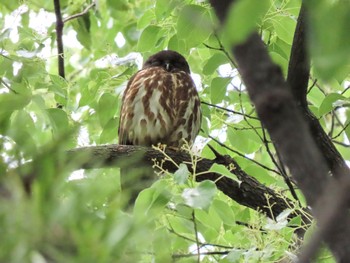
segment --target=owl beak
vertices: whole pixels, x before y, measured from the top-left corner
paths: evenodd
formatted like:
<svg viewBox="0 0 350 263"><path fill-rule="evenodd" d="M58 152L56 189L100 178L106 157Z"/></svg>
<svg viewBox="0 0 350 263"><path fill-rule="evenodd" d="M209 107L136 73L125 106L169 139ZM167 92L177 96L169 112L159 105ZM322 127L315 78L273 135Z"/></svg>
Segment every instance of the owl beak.
<svg viewBox="0 0 350 263"><path fill-rule="evenodd" d="M170 62L166 61L165 63L165 67L166 71L168 71L169 72L171 68L171 66Z"/></svg>

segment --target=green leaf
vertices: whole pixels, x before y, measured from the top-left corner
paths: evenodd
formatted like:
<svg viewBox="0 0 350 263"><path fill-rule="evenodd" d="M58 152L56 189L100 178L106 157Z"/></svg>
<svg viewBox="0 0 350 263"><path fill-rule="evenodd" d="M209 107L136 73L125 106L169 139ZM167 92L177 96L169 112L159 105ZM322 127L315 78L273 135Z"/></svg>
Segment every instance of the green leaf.
<svg viewBox="0 0 350 263"><path fill-rule="evenodd" d="M259 138L255 132L250 130L236 130L230 127L227 131L227 135L229 140L232 145L240 151L244 153L252 153L258 150L261 146L261 142L259 142Z"/></svg>
<svg viewBox="0 0 350 263"><path fill-rule="evenodd" d="M224 55L221 51L220 53L216 53L212 56L209 59L206 63L203 68L203 74L208 75L213 74L216 69L221 65L224 64L229 63L229 61L226 55Z"/></svg>
<svg viewBox="0 0 350 263"><path fill-rule="evenodd" d="M211 21L211 17L210 17L208 9L198 5L185 5L181 10L177 22L177 30L179 39L184 39L188 47L193 47L198 45L204 42L210 35L213 31L213 27Z"/></svg>
<svg viewBox="0 0 350 263"><path fill-rule="evenodd" d="M212 206L220 217L223 223L227 225L232 226L236 225L235 218L235 216L232 209L226 202L219 200L214 200Z"/></svg>
<svg viewBox="0 0 350 263"><path fill-rule="evenodd" d="M268 10L270 6L270 0L262 0L258 1L254 0L241 0L235 2L230 8L228 16L226 22L224 26L223 32L227 39L231 44L237 44L242 42L256 29L257 25L261 18L261 17L265 15Z"/></svg>
<svg viewBox="0 0 350 263"><path fill-rule="evenodd" d="M86 49L90 50L91 46L91 42L90 23L90 17L89 13L82 16L77 19L72 20L72 24L77 33L77 39Z"/></svg>
<svg viewBox="0 0 350 263"><path fill-rule="evenodd" d="M181 163L178 169L174 174L174 179L177 184L182 184L186 183L187 180L190 173L188 170L187 165Z"/></svg>
<svg viewBox="0 0 350 263"><path fill-rule="evenodd" d="M62 135L68 132L69 130L69 123L68 118L66 112L60 109L53 108L51 109L47 109L46 111L49 117L54 133L54 134L58 135Z"/></svg>
<svg viewBox="0 0 350 263"><path fill-rule="evenodd" d="M211 181L207 180L201 182L197 187L193 188L187 188L183 190L182 196L184 200L187 205L193 208L204 209L204 210L208 209L212 202L216 194L217 189L215 183Z"/></svg>
<svg viewBox="0 0 350 263"><path fill-rule="evenodd" d="M255 164L248 164L248 166L244 167L244 171L250 175L259 177L259 182L264 184L267 185L276 185L278 181L279 178L274 176L267 170ZM285 183L283 180L283 185L285 185Z"/></svg>
<svg viewBox="0 0 350 263"><path fill-rule="evenodd" d="M301 216L297 216L293 217L288 223L288 226L295 227L297 226L298 227L302 226L302 223Z"/></svg>
<svg viewBox="0 0 350 263"><path fill-rule="evenodd" d="M186 45L186 41L178 38L177 34L175 34L169 39L168 48L171 50L177 51L182 54L185 54L188 50L187 46Z"/></svg>
<svg viewBox="0 0 350 263"><path fill-rule="evenodd" d="M271 52L269 53L273 61L281 67L284 75L286 76L287 75L288 65L288 61L279 54L275 52Z"/></svg>
<svg viewBox="0 0 350 263"><path fill-rule="evenodd" d="M27 112L23 110L20 110L15 112L11 117L11 121L12 125L10 129L7 133L16 143L19 150L25 154L25 157L31 156L35 152L36 146L33 136L37 134L32 132L36 130L33 121L33 120ZM19 130L17 125L20 124L21 128Z"/></svg>
<svg viewBox="0 0 350 263"><path fill-rule="evenodd" d="M309 30L310 50L317 75L323 79L328 80L335 77L342 73L343 68L350 65L350 36L347 31L350 27L350 10L349 1L317 1L313 0L308 2L310 6L309 19Z"/></svg>
<svg viewBox="0 0 350 263"><path fill-rule="evenodd" d="M233 79L229 78L223 78L217 77L212 80L210 87L211 102L214 104L221 103L224 98L226 94L227 86L231 81Z"/></svg>
<svg viewBox="0 0 350 263"><path fill-rule="evenodd" d="M168 186L166 180L159 180L153 184L150 188L145 189L141 191L137 198L135 202L134 213L141 216L149 215L152 213L157 213L158 209L163 209L169 201L171 197L170 193L167 189Z"/></svg>
<svg viewBox="0 0 350 263"><path fill-rule="evenodd" d="M62 76L56 75L51 74L49 75L51 80L53 83L54 84L61 87L67 87L67 82L64 78L60 77Z"/></svg>
<svg viewBox="0 0 350 263"><path fill-rule="evenodd" d="M319 115L321 116L328 113L334 109L335 107L335 103L340 100L344 100L346 98L340 94L336 93L331 93L326 96L322 102L322 103L319 109Z"/></svg>
<svg viewBox="0 0 350 263"><path fill-rule="evenodd" d="M151 26L146 27L141 34L138 44L138 51L143 52L145 52L154 49L159 39L159 33L161 29L161 27L153 25L149 25Z"/></svg>
<svg viewBox="0 0 350 263"><path fill-rule="evenodd" d="M1 95L0 93L0 112L10 112L16 110L23 109L30 101L30 96L21 95L21 94L6 93L2 93Z"/></svg>
<svg viewBox="0 0 350 263"><path fill-rule="evenodd" d="M229 171L224 165L220 165L216 163L214 163L211 167L208 172L211 172L220 174L235 180L236 181L240 183L242 182L237 178L237 176Z"/></svg>
<svg viewBox="0 0 350 263"><path fill-rule="evenodd" d="M80 97L79 106L81 107L90 104L95 99L98 88L100 85L100 81L99 81L92 80L87 83L85 82L80 83L84 88L80 90L81 94L81 99Z"/></svg>
<svg viewBox="0 0 350 263"><path fill-rule="evenodd" d="M282 16L275 16L273 20L273 23L277 36L285 42L291 45L293 40L294 33L296 24L296 22L292 17L284 15Z"/></svg>
<svg viewBox="0 0 350 263"><path fill-rule="evenodd" d="M107 3L110 8L115 9L112 11L124 11L124 12L128 10L128 1L126 0L107 0Z"/></svg>
<svg viewBox="0 0 350 263"><path fill-rule="evenodd" d="M100 143L104 144L105 143L109 143L116 140L118 137L117 124L117 120L113 118L111 118L103 128L103 130L100 136Z"/></svg>
<svg viewBox="0 0 350 263"><path fill-rule="evenodd" d="M104 93L100 98L98 102L98 107L97 111L101 126L105 126L109 120L110 121L113 118L118 108L118 97L111 95L113 94L108 93Z"/></svg>
<svg viewBox="0 0 350 263"><path fill-rule="evenodd" d="M157 0L156 3L155 8L155 12L157 19L158 20L160 21L165 18L169 16L172 11L174 11L174 9L178 8L179 4L181 4L182 3L177 1L171 0Z"/></svg>
<svg viewBox="0 0 350 263"><path fill-rule="evenodd" d="M241 257L247 252L238 249L234 249L230 251L225 258L226 261L223 263L231 263L240 262Z"/></svg>
<svg viewBox="0 0 350 263"><path fill-rule="evenodd" d="M67 95L67 91L68 84L66 80L59 76L50 74L50 78L53 84L48 86L48 89L53 92L64 101L66 101Z"/></svg>
<svg viewBox="0 0 350 263"><path fill-rule="evenodd" d="M346 116L347 118L345 123L346 127L345 131L347 138L350 138L350 124L349 126L350 120L350 112L348 109L346 112Z"/></svg>
<svg viewBox="0 0 350 263"><path fill-rule="evenodd" d="M153 9L148 9L143 15L137 22L137 29L142 29L151 24L151 22L155 19L155 15Z"/></svg>
<svg viewBox="0 0 350 263"><path fill-rule="evenodd" d="M314 87L314 89L313 87L309 93L308 93L307 97L308 101L310 101L315 107L319 108L321 105L325 97L325 96L318 88Z"/></svg>

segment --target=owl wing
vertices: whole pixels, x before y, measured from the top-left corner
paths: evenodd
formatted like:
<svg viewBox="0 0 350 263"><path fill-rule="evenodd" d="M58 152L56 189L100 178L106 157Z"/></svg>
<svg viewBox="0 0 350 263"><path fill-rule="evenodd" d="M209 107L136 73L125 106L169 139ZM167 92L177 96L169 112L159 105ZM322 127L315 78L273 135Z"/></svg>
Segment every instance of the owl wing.
<svg viewBox="0 0 350 263"><path fill-rule="evenodd" d="M170 140L169 145L177 146L177 147L181 146L184 142L183 140L187 141L190 144L192 144L199 132L201 125L201 116L200 99L194 83L190 75L183 71L181 71L174 74L176 86L175 97L176 113L176 117L172 134Z"/></svg>
<svg viewBox="0 0 350 263"><path fill-rule="evenodd" d="M130 80L124 94L120 116L119 139L119 144L142 145L149 146L153 144L162 143L167 144L167 139L172 130L175 117L175 111L173 103L173 94L174 92L172 78L171 74L160 67L150 67L142 70L136 73L134 77Z"/></svg>

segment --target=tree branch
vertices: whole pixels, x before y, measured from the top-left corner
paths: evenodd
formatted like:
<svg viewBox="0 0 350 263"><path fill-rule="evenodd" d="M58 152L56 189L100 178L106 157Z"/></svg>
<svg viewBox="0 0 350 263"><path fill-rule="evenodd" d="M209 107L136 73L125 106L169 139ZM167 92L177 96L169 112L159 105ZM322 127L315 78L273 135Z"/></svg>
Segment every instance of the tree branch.
<svg viewBox="0 0 350 263"><path fill-rule="evenodd" d="M312 208L316 217L327 229L323 228L320 238L326 242L339 262L344 262L350 258L350 218L347 209L343 209L344 200L349 200L343 197L341 204L335 204L327 194L329 189L333 190L333 186L338 184L334 179L328 176L328 168L315 142L319 138L313 138L305 119L288 86L283 77L281 69L273 63L269 56L264 44L257 33L253 33L242 43L232 47L232 52L235 56L243 80L246 86L251 99L256 108L258 115L267 129L276 147L301 189L308 203ZM224 23L229 9L229 5L235 2L234 0L228 1L210 0L221 23ZM326 210L318 201L320 200L332 208ZM344 170L339 170L334 173L343 178ZM302 262L308 262L312 259L305 257ZM325 210L330 213L326 219ZM332 222L327 218L338 219ZM333 209L333 205L339 209Z"/></svg>
<svg viewBox="0 0 350 263"><path fill-rule="evenodd" d="M56 20L56 37L58 53L58 67L59 75L63 78L65 78L64 55L63 42L62 38L63 32L64 22L63 24L62 17L60 7L60 0L54 0L54 5Z"/></svg>
<svg viewBox="0 0 350 263"><path fill-rule="evenodd" d="M293 40L288 69L288 73L287 82L291 89L293 95L297 103L303 108L307 108L307 101L306 97L309 79L310 65L310 61L309 56L307 53L307 48L305 27L306 13L305 9L304 4L302 4L298 18Z"/></svg>
<svg viewBox="0 0 350 263"><path fill-rule="evenodd" d="M253 116L240 112L236 111L226 108L213 104L203 101L201 101L201 104L207 105L211 107L212 107L225 111L235 114L239 115L244 116L251 119L260 120L257 117Z"/></svg>
<svg viewBox="0 0 350 263"><path fill-rule="evenodd" d="M79 18L79 17L83 16L88 13L90 9L94 7L96 5L94 1L93 3L86 7L82 12L72 15L68 17L63 20L63 23L65 23L73 19Z"/></svg>
<svg viewBox="0 0 350 263"><path fill-rule="evenodd" d="M244 154L240 153L239 151L235 150L232 148L221 142L212 136L211 135L207 135L207 137L211 139L222 147L223 147L230 151L247 160L254 163L262 168L274 173L278 175L282 175L279 172L271 168L270 168L263 164L255 160L248 157Z"/></svg>
<svg viewBox="0 0 350 263"><path fill-rule="evenodd" d="M62 41L63 33L63 28L65 23L71 20L82 16L89 12L90 9L95 6L95 2L94 2L85 8L81 13L75 14L66 18L62 21L62 17L60 5L60 0L54 0L54 7L56 19L56 36L58 55L58 71L60 77L65 78L64 54L63 39Z"/></svg>
<svg viewBox="0 0 350 263"><path fill-rule="evenodd" d="M307 13L304 4L302 4L294 36L289 63L287 83L289 84L293 95L305 118L310 128L312 136L315 140L317 146L325 159L330 170L334 176L346 173L339 173L339 170L349 170L343 158L321 126L318 120L308 108L307 101L307 92L310 68L310 59L307 50L306 23L307 17L306 18Z"/></svg>
<svg viewBox="0 0 350 263"><path fill-rule="evenodd" d="M196 168L196 173L201 174L196 176L196 181L210 180L215 182L219 190L232 199L240 204L261 212L273 219L286 209L294 206L293 202L282 196L273 190L260 183L253 177L246 174L234 160L228 156L221 156L213 160L203 158L198 160ZM190 155L184 152L180 152L169 149L166 149L166 154L172 159L164 161L165 155L158 150L147 147L124 145L104 145L102 146L96 146L77 148L67 152L67 162L75 164L75 169L87 169L107 167L121 167L119 168L131 167L130 159L136 164L142 162L150 166L154 165L154 162L161 163L163 168L171 172L176 172L177 167L173 162L177 164L185 163L188 167L189 171L193 172ZM214 163L221 164L227 166L234 166L233 172L242 183L216 173L207 172ZM307 224L309 221L306 217L301 215L303 221ZM296 211L291 218L299 214Z"/></svg>

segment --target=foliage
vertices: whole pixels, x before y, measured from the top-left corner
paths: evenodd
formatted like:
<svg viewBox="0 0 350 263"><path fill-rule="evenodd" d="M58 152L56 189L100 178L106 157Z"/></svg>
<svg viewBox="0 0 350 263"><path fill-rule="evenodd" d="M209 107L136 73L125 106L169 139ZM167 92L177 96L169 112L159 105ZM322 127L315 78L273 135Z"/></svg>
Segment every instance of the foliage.
<svg viewBox="0 0 350 263"><path fill-rule="evenodd" d="M227 41L243 41L256 25L272 58L286 74L293 35L300 6L300 0L267 0L256 6L250 1L239 1L239 5L231 10L233 15L224 30L217 32L215 15L207 2L188 0L99 0L97 6L83 16L65 23L64 30L65 64L66 80L58 76L54 7L52 1L35 0L31 1L7 1L0 5L0 224L0 262L169 262L173 259L184 262L275 262L284 258L293 258L298 244L294 226L302 227L298 217L288 223L283 215L274 222L255 211L239 205L216 190L215 185L208 181L196 183L192 173L187 181L188 171L181 165L174 177L168 174L140 193L132 213L122 212L118 169L100 169L71 174L71 168L64 165L65 150L80 146L117 142L117 129L121 95L128 79L140 66L141 54L144 59L157 51L167 48L179 51L186 57L196 80L202 101L203 120L201 136L219 152L233 157L246 172L257 177L259 181L273 188L287 198L293 198L281 175L282 171L272 144L262 128L232 60L228 54ZM315 6L310 15L309 47L314 62L308 95L311 110L317 116L345 159L350 159L350 153L344 145L350 134L350 113L348 109L350 52L348 28L350 9L346 1L307 1ZM90 3L83 0L73 1L61 0L61 9L64 17L79 13ZM36 177L30 197L26 193L21 182L23 175L32 174ZM319 257L318 262L334 262L325 250ZM206 145L200 155L205 158L215 158L212 152ZM217 166L211 169L229 177L228 168ZM216 143L214 138L224 144L226 148ZM187 256L200 252L202 256ZM5 189L11 189L10 197ZM82 173L84 178L76 179Z"/></svg>

